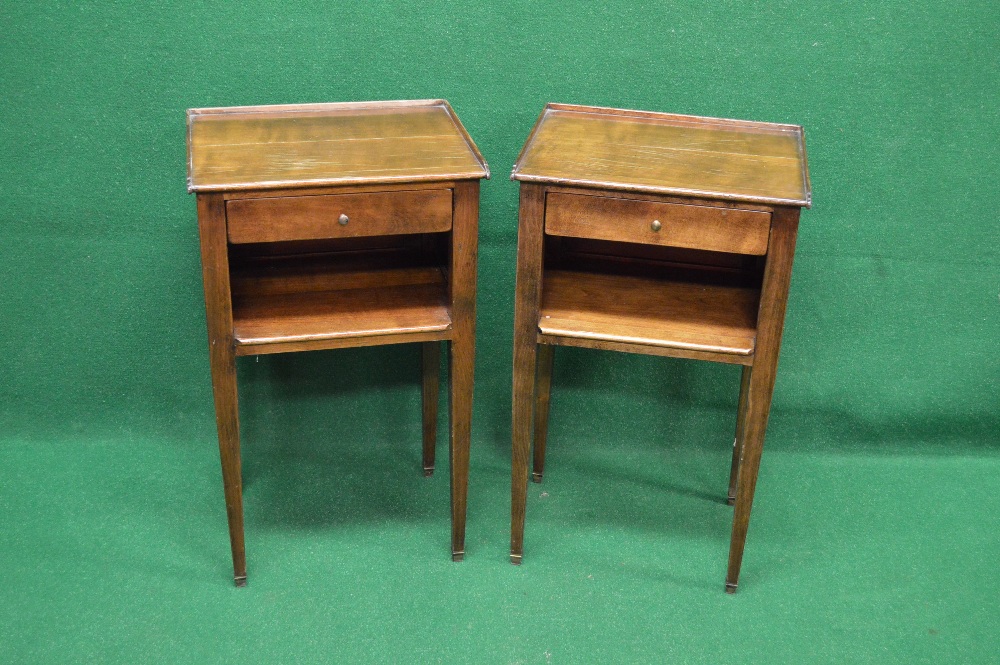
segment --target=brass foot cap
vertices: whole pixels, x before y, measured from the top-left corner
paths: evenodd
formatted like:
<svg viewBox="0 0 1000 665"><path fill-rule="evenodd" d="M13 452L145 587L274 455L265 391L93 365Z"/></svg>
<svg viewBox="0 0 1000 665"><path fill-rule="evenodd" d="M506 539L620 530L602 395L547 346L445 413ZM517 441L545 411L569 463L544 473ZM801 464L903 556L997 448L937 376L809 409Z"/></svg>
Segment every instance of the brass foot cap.
<svg viewBox="0 0 1000 665"><path fill-rule="evenodd" d="M727 505L734 506L735 504L735 497L727 497L726 502Z"/></svg>
<svg viewBox="0 0 1000 665"><path fill-rule="evenodd" d="M513 554L513 552L510 556L510 560L513 565L520 565L522 560L522 554Z"/></svg>
<svg viewBox="0 0 1000 665"><path fill-rule="evenodd" d="M542 473L540 472L532 472L531 477L532 482L537 483L541 483L542 481Z"/></svg>
<svg viewBox="0 0 1000 665"><path fill-rule="evenodd" d="M725 590L727 594L735 594L737 590L737 583L733 583L727 582L725 586Z"/></svg>
<svg viewBox="0 0 1000 665"><path fill-rule="evenodd" d="M434 471L434 467L426 467L423 469L423 473L424 477L430 477L433 475Z"/></svg>
<svg viewBox="0 0 1000 665"><path fill-rule="evenodd" d="M244 574L244 576L234 576L235 587L247 587L247 578Z"/></svg>
<svg viewBox="0 0 1000 665"><path fill-rule="evenodd" d="M464 558L464 551L452 552L452 558L453 562L462 562Z"/></svg>

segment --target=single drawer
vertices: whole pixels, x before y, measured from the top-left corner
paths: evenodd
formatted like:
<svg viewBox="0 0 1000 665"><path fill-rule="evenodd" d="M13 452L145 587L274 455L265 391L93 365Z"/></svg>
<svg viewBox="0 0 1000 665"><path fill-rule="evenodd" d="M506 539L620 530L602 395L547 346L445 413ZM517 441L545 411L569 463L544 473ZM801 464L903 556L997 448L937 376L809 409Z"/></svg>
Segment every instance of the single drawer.
<svg viewBox="0 0 1000 665"><path fill-rule="evenodd" d="M329 195L321 195L231 200L227 202L228 237L231 243L249 243L425 233L449 231L452 225L452 193L450 189L440 189Z"/></svg>
<svg viewBox="0 0 1000 665"><path fill-rule="evenodd" d="M651 201L558 193L549 193L546 198L545 231L552 235L689 248L752 255L764 255L767 251L770 223L770 213L765 212L717 207L675 204Z"/></svg>

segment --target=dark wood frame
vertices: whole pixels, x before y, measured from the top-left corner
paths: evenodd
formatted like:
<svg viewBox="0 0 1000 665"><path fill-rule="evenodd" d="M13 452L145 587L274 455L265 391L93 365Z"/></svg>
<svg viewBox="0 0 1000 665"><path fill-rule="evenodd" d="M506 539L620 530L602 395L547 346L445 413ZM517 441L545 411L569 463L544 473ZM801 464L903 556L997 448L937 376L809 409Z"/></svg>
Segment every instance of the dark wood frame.
<svg viewBox="0 0 1000 665"><path fill-rule="evenodd" d="M564 345L743 365L727 502L735 507L725 591L736 592L776 375L801 206L808 205L808 172L804 173L807 199L792 201L719 195L710 199L702 192L639 190L623 186L607 187L604 183L555 179L533 174L520 174L516 164L512 178L521 181L516 276L513 366L511 563L520 564L523 556L525 517L529 468L533 482L541 482L543 476L554 350L556 346ZM643 344L613 339L589 339L581 336L544 334L539 328L550 238L545 231L546 199L554 191L690 205L730 206L770 213L770 227L766 255L758 261L756 269L760 295L756 321L756 334L752 352L742 355L718 351ZM519 164L548 109L591 109L584 107L550 104L539 118L518 160ZM598 109L613 114L699 119L683 116Z"/></svg>
<svg viewBox="0 0 1000 665"><path fill-rule="evenodd" d="M477 279L479 179L490 175L487 166L446 102L430 100L423 102L382 102L367 104L333 104L262 108L279 110L357 108L389 108L403 104L444 104L483 169L477 173L458 173L450 180L429 180L418 175L408 179L404 174L387 181L338 180L330 183L263 183L253 186L191 188L196 193L209 343L209 351L223 480L236 586L246 585L247 573L244 534L236 362L237 356L404 343L422 344L422 469L425 477L434 473L441 343L447 341L449 356L449 438L452 560L460 562L464 558L468 474L474 376L476 283ZM450 231L433 235L437 247L444 250L439 266L446 283L445 305L450 323L441 329L418 331L401 328L394 330L390 312L379 334L352 334L306 339L273 339L242 342L234 331L233 258L237 256L227 234L227 201L268 197L299 197L364 192L388 192L423 189L450 190L453 199ZM188 114L243 112L247 106L228 109L199 109Z"/></svg>

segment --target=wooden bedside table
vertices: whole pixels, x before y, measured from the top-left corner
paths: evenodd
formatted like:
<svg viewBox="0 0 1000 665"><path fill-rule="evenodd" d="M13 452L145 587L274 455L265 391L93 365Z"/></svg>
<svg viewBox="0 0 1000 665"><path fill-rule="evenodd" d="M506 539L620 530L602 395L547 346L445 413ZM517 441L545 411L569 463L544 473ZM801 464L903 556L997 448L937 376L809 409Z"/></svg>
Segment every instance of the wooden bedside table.
<svg viewBox="0 0 1000 665"><path fill-rule="evenodd" d="M540 482L543 472L554 346L563 345L739 364L743 367L728 500L735 508L726 590L736 590L776 372L800 209L812 205L802 128L797 126L556 104L548 104L538 119L513 169L512 179L521 181L515 305L511 561L521 562L530 448L534 433L533 480Z"/></svg>
<svg viewBox="0 0 1000 665"><path fill-rule="evenodd" d="M246 583L236 371L236 356L413 342L423 343L423 465L426 476L434 470L440 342L450 342L450 428L452 551L454 561L463 558L473 380L479 179L490 177L487 165L446 100L296 105L198 109L188 110L189 191L196 193L214 396L236 585Z"/></svg>

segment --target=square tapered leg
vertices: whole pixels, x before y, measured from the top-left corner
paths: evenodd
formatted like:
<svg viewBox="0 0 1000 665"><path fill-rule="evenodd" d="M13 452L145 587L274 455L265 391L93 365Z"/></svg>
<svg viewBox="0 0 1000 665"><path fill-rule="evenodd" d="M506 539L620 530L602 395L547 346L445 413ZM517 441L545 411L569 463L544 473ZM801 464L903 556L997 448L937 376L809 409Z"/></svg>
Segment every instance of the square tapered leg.
<svg viewBox="0 0 1000 665"><path fill-rule="evenodd" d="M452 559L460 562L464 557L470 446L474 380L477 257L479 181L456 183L451 260L451 279L450 288L453 332L450 347L450 446L452 533Z"/></svg>
<svg viewBox="0 0 1000 665"><path fill-rule="evenodd" d="M429 477L434 473L435 459L438 409L440 365L440 342L425 342L421 344L422 353L422 466L424 475Z"/></svg>
<svg viewBox="0 0 1000 665"><path fill-rule="evenodd" d="M734 517L726 583L726 593L735 593L741 566L776 376L799 219L798 208L778 208L774 212L769 242L767 263L764 271L758 319L758 330L754 359L747 387L745 409L742 426L742 448L735 497Z"/></svg>
<svg viewBox="0 0 1000 665"><path fill-rule="evenodd" d="M536 393L534 416L533 462L531 478L533 482L538 483L542 481L544 470L551 391L551 382L555 347L551 345L538 344L535 393Z"/></svg>
<svg viewBox="0 0 1000 665"><path fill-rule="evenodd" d="M237 586L245 586L247 577L244 538L235 345L232 332L232 316L227 247L225 201L219 194L200 194L197 199L199 230L201 242L203 278L206 301L206 313L209 341L209 352L221 463L234 570L234 579Z"/></svg>
<svg viewBox="0 0 1000 665"><path fill-rule="evenodd" d="M541 291L542 253L542 227L544 211L544 188L535 185L521 184L515 300L514 354L513 363L512 459L511 563L520 564L522 557L533 414L535 407L535 392L538 322Z"/></svg>
<svg viewBox="0 0 1000 665"><path fill-rule="evenodd" d="M751 367L743 366L742 371L737 416L737 421L734 438L729 486L727 501L728 505L734 505L735 501L739 467L743 449L745 418L751 373Z"/></svg>

